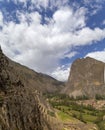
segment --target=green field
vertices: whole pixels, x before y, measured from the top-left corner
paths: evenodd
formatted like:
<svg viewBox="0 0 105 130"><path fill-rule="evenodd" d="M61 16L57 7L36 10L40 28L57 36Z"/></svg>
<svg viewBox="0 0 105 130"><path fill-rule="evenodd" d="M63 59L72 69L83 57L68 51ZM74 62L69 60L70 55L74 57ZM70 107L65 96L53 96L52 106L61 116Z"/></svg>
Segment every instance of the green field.
<svg viewBox="0 0 105 130"><path fill-rule="evenodd" d="M52 106L56 111L59 119L63 122L66 122L75 123L75 124L79 122L82 122L86 124L92 123L90 124L96 124L98 126L99 130L105 130L105 120L103 120L103 116L105 115L105 110L97 110L91 106L87 106L79 105L76 103L76 100L74 100L65 95L53 94L44 95L46 96L46 97L49 101Z"/></svg>

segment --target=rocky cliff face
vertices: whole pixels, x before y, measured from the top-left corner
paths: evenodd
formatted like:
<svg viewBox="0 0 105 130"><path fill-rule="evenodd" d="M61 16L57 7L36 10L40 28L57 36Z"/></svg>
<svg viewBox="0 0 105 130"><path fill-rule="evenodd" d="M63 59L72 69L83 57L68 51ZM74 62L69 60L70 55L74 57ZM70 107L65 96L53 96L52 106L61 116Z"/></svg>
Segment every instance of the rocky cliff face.
<svg viewBox="0 0 105 130"><path fill-rule="evenodd" d="M49 113L52 112L54 112L49 106L43 99L40 93L42 85L47 79L46 80L46 76L39 74L35 72L35 73L27 68L25 68L22 66L11 61L3 54L1 48L0 50L0 130L61 130L61 128L59 123L55 117L51 117ZM53 81L55 86L56 85L56 81L53 79L51 79L51 80L48 84L47 90ZM45 88L42 90L45 91Z"/></svg>
<svg viewBox="0 0 105 130"><path fill-rule="evenodd" d="M67 86L64 91L70 95L71 95L75 96L73 97L86 95L90 97L95 97L96 94L103 95L105 95L105 63L101 62L89 57L81 59L77 59L72 65L70 74L67 84Z"/></svg>

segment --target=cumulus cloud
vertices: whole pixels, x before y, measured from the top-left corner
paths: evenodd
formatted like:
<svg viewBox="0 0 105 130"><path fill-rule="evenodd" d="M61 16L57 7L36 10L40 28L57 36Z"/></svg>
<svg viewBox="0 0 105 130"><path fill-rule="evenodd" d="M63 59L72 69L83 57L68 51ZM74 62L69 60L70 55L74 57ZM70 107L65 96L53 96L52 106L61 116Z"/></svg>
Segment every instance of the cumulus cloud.
<svg viewBox="0 0 105 130"><path fill-rule="evenodd" d="M84 57L91 57L100 61L105 62L105 50L101 51L97 51L89 53Z"/></svg>
<svg viewBox="0 0 105 130"><path fill-rule="evenodd" d="M76 33L78 34L74 36L74 39L73 39L76 45L80 45L93 44L93 41L95 43L96 42L104 39L105 37L105 29L101 29L96 27L94 30L93 28L93 30L88 27L86 27L84 28Z"/></svg>
<svg viewBox="0 0 105 130"><path fill-rule="evenodd" d="M60 64L60 59L66 57L70 58L76 55L78 53L70 51L73 47L86 45L91 44L95 44L95 42L99 41L105 38L105 29L96 28L92 29L88 27L86 27L86 16L87 10L84 8L79 8L75 11L71 8L67 6L68 7L61 7L53 13L52 19L47 17L48 23L46 24L41 24L42 22L42 17L40 13L36 12L26 13L22 13L19 11L17 11L17 17L20 22L21 23L16 23L12 21L5 24L4 24L2 29L0 32L0 42L5 53L7 55L14 60L28 66L28 67L32 68L37 71L40 72L52 75L54 77L60 80L66 80L68 76L69 71L69 67L62 67Z"/></svg>
<svg viewBox="0 0 105 130"><path fill-rule="evenodd" d="M62 32L67 31L65 32L69 31L73 31L83 28L85 25L86 16L85 18L86 10L85 8L79 8L76 12L72 11L74 10L69 8L65 7L67 8L62 8L55 12L53 16L53 19L55 23L54 24L56 28L57 26L57 30L59 28L60 30L58 31L64 31Z"/></svg>
<svg viewBox="0 0 105 130"><path fill-rule="evenodd" d="M54 72L53 71L51 75L57 79L57 80L62 81L67 81L70 71L70 66L65 68L65 66L60 66L62 67L58 67Z"/></svg>

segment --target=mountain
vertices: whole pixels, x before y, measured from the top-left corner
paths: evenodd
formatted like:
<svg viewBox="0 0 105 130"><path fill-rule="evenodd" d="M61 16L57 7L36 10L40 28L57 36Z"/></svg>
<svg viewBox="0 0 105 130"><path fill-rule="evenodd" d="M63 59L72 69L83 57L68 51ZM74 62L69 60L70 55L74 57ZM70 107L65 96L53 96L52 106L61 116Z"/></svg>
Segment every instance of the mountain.
<svg viewBox="0 0 105 130"><path fill-rule="evenodd" d="M10 73L10 74L14 75L14 74L18 76L24 84L25 86L29 86L30 87L35 88L43 93L48 93L46 92L50 93L55 92L62 90L60 89L63 88L65 84L64 82L58 81L55 79L47 75L40 73L38 73L32 70L25 66L21 65L18 63L11 61L13 60L8 59L10 70L11 68Z"/></svg>
<svg viewBox="0 0 105 130"><path fill-rule="evenodd" d="M59 90L58 87L62 87L62 83L50 77L43 74L40 74L23 66L12 61L7 57L3 54L2 50L0 48L0 130L61 130L61 125L59 121L57 119L53 109L50 106L44 99L42 93L49 92L54 92ZM54 115L52 117L51 113L52 114Z"/></svg>
<svg viewBox="0 0 105 130"><path fill-rule="evenodd" d="M68 81L65 88L64 87L63 92L69 94L71 96L77 97L78 96L85 96L83 95L94 98L97 95L104 95L105 97L105 63L101 62L89 57L85 57L87 58L79 59L75 60L72 65L71 68L70 75L68 79Z"/></svg>

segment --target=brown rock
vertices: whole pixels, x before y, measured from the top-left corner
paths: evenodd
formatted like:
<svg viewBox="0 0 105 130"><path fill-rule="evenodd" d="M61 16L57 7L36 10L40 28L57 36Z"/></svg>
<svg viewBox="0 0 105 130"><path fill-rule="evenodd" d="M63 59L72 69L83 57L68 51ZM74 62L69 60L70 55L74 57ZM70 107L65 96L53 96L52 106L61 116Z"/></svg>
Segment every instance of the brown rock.
<svg viewBox="0 0 105 130"><path fill-rule="evenodd" d="M56 91L58 90L57 85L58 83L58 86L61 85L61 82L58 82L54 79L42 74L39 74L31 70L12 61L5 56L2 52L2 50L0 50L0 130L61 130L60 124L58 128L58 126L57 122L56 122L54 117L53 121L51 116L46 114L49 109L47 104L40 93L45 92L49 89L50 89L50 87L55 88L54 91ZM50 123L48 119L52 119L51 120ZM55 121L55 125L52 124L54 124L53 122ZM44 83L47 82L49 83ZM40 90L42 89L43 91ZM47 88L46 86L47 84Z"/></svg>
<svg viewBox="0 0 105 130"><path fill-rule="evenodd" d="M90 97L95 97L96 94L103 95L105 95L105 73L104 75L105 67L105 63L101 62L89 57L81 59L77 59L77 60L73 62L71 69L70 75L67 83L67 88L66 86L65 92L69 94L70 95L72 95L75 96L73 97L86 95Z"/></svg>

